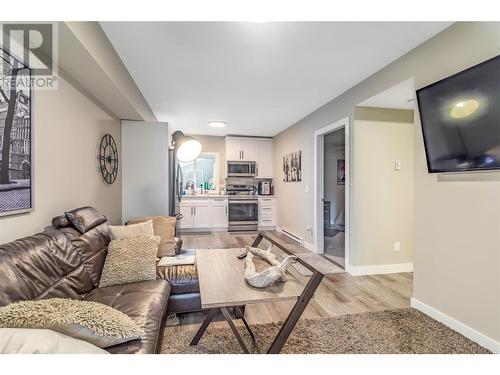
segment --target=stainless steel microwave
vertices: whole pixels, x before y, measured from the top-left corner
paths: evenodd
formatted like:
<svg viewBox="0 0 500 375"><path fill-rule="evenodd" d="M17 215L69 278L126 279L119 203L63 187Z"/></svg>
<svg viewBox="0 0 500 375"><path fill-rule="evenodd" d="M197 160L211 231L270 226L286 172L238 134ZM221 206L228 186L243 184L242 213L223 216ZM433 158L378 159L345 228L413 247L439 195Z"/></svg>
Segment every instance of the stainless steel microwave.
<svg viewBox="0 0 500 375"><path fill-rule="evenodd" d="M255 177L257 173L256 162L252 161L227 161L227 177Z"/></svg>

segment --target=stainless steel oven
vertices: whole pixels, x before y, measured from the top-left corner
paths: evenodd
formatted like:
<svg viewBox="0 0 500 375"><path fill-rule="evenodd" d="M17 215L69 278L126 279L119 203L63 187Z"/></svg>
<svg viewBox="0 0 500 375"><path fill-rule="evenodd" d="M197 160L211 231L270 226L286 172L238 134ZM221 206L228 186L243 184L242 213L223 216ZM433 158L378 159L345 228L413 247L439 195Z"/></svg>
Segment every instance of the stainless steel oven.
<svg viewBox="0 0 500 375"><path fill-rule="evenodd" d="M250 161L227 161L227 177L256 177L256 162Z"/></svg>
<svg viewBox="0 0 500 375"><path fill-rule="evenodd" d="M228 217L229 231L256 231L258 228L258 205L257 196L229 196L228 201Z"/></svg>

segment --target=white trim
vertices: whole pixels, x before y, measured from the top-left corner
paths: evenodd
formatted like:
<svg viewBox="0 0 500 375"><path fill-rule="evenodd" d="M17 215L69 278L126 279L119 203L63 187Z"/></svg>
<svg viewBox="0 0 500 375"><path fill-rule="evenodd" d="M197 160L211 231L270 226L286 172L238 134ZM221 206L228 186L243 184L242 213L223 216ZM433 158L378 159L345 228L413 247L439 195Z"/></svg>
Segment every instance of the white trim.
<svg viewBox="0 0 500 375"><path fill-rule="evenodd" d="M411 298L411 307L416 309L456 331L473 341L495 353L500 353L500 342L493 339L464 324L453 318L420 301L414 298Z"/></svg>
<svg viewBox="0 0 500 375"><path fill-rule="evenodd" d="M397 264L371 265L365 266L357 266L349 265L346 268L346 272L347 272L354 276L370 275L381 274L400 273L409 272L413 272L413 263L399 263Z"/></svg>
<svg viewBox="0 0 500 375"><path fill-rule="evenodd" d="M307 249L312 252L314 252L314 245L312 243L305 241L304 240L303 246Z"/></svg>
<svg viewBox="0 0 500 375"><path fill-rule="evenodd" d="M324 195L324 139L324 135L336 130L343 128L345 129L345 223L345 260L346 270L350 269L350 145L349 116L315 131L314 136L314 223L313 230L314 244L311 250L319 254L324 253L323 228L323 212L321 199Z"/></svg>

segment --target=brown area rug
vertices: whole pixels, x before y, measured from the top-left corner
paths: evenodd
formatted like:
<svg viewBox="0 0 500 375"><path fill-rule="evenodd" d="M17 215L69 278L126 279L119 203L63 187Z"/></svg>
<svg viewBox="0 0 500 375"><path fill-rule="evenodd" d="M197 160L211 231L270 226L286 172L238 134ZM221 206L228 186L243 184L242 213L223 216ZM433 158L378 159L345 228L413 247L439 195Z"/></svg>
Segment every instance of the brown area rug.
<svg viewBox="0 0 500 375"><path fill-rule="evenodd" d="M296 354L330 354L369 353L382 354L386 353L401 354L423 353L432 354L455 354L490 353L488 350L442 324L412 308L347 315L334 318L311 320L300 320L283 348L281 353ZM209 327L197 346L190 347L189 344L196 331L187 331L174 333L168 332L163 339L162 354L206 354L243 353L229 328L214 329ZM257 340L258 351L243 326L238 328L249 348L255 352L265 352L280 328L280 324L262 324L251 326Z"/></svg>

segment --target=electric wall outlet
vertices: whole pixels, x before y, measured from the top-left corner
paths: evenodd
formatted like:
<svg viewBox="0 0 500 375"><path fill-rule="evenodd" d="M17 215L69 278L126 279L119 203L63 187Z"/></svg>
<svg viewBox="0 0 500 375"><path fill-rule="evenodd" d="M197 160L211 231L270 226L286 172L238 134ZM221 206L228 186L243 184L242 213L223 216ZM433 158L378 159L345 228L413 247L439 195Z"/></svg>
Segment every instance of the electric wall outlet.
<svg viewBox="0 0 500 375"><path fill-rule="evenodd" d="M394 242L394 251L396 252L400 252L400 242Z"/></svg>
<svg viewBox="0 0 500 375"><path fill-rule="evenodd" d="M395 171L400 171L401 169L401 162L398 160L396 160L394 164L394 167Z"/></svg>
<svg viewBox="0 0 500 375"><path fill-rule="evenodd" d="M312 229L311 226L306 226L306 232L311 233L312 233Z"/></svg>
<svg viewBox="0 0 500 375"><path fill-rule="evenodd" d="M305 192L308 193L309 193L309 185L306 185L305 188Z"/></svg>

